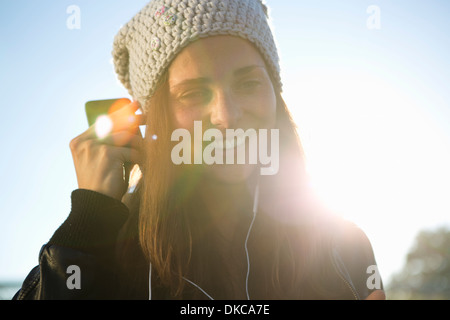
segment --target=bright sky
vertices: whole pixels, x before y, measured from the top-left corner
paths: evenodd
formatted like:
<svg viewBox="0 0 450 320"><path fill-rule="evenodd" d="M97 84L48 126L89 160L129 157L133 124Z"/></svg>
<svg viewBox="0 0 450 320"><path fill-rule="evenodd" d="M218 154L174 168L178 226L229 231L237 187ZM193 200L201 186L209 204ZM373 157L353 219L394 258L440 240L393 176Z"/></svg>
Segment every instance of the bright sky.
<svg viewBox="0 0 450 320"><path fill-rule="evenodd" d="M361 226L372 242L381 274L385 280L401 268L415 236L421 230L450 224L450 91L448 87L450 72L449 1L365 0L268 0L281 57L285 98L298 123L308 159L308 168L317 189L324 201L347 218ZM147 1L65 0L3 0L0 5L0 85L3 102L1 107L0 144L0 195L0 280L22 280L37 263L39 250L70 212L70 193L78 186L69 147L69 141L87 129L84 107L85 101L128 96L126 92L117 82L111 63L112 40L115 34ZM80 29L69 29L66 24L71 15L66 10L71 4L80 8ZM380 15L379 25L373 18L377 9ZM376 6L374 11L367 10L371 6Z"/></svg>

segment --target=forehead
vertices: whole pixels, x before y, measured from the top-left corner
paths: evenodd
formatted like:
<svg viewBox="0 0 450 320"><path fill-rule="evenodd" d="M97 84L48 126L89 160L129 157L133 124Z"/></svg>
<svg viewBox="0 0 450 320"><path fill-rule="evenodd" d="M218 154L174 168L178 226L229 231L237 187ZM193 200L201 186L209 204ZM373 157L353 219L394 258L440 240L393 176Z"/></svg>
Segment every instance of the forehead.
<svg viewBox="0 0 450 320"><path fill-rule="evenodd" d="M173 83L192 78L206 77L207 78L220 78L233 73L233 71L253 65L265 66L264 60L257 49L248 41L238 37L228 36L216 36L197 40L182 50L173 61L169 69L169 82Z"/></svg>

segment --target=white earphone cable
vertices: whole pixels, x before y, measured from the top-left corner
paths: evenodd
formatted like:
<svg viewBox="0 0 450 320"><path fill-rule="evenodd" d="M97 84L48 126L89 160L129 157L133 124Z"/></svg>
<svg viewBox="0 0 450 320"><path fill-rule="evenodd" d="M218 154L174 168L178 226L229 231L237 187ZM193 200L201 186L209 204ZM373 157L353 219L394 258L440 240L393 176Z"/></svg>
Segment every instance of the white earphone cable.
<svg viewBox="0 0 450 320"><path fill-rule="evenodd" d="M250 225L246 238L245 243L245 249L247 261L247 265L246 286L246 290L247 300L250 300L248 289L248 283L250 271L250 262L248 250L247 245L251 230L255 221L258 207L259 195L259 183L258 181L255 191L254 201L253 212L253 218Z"/></svg>
<svg viewBox="0 0 450 320"><path fill-rule="evenodd" d="M210 295L199 286L193 282L184 277L183 278L183 279L191 284L196 287L203 293L211 300L214 300Z"/></svg>
<svg viewBox="0 0 450 320"><path fill-rule="evenodd" d="M247 245L250 234L257 215L259 199L259 182L258 180L255 190L253 210L253 216L246 238L244 245L246 254L247 263L246 286L246 292L247 300L250 300L248 289L248 283L250 271L250 262L248 249ZM210 295L199 286L183 276L183 279L197 288L203 293L211 300L214 300ZM152 270L152 266L150 262L149 271L149 300L153 299L152 298L152 288L151 284Z"/></svg>

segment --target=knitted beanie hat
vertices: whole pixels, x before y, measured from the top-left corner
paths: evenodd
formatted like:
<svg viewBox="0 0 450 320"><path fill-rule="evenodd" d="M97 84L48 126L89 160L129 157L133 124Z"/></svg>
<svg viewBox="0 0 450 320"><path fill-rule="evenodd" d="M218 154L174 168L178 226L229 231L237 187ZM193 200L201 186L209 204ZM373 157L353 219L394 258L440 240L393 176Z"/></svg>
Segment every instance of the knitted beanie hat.
<svg viewBox="0 0 450 320"><path fill-rule="evenodd" d="M250 41L257 47L265 60L276 85L281 89L279 58L274 39L268 21L267 7L259 0L152 0L120 30L114 39L113 48L113 58L115 70L119 79L133 98L139 101L145 112L146 102L154 93L158 82L161 76L179 52L190 43L201 38L217 35L231 35L240 37Z"/></svg>

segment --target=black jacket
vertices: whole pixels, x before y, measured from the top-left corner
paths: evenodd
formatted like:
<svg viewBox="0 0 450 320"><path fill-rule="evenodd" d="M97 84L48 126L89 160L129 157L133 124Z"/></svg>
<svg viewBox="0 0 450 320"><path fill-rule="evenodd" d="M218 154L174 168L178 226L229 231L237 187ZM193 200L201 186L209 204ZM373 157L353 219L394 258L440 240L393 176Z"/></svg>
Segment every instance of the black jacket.
<svg viewBox="0 0 450 320"><path fill-rule="evenodd" d="M148 266L143 259L139 262L142 266L141 282L130 292L121 291L118 283L128 275L118 274L114 264L116 257L114 252L119 234L129 216L129 209L121 202L96 192L78 189L72 192L72 210L65 222L59 227L47 244L43 245L39 255L39 265L32 269L13 299L22 300L55 299L60 300L71 299L148 299ZM337 231L333 244L328 253L332 263L332 280L328 281L330 290L340 294L329 297L333 299L365 299L377 289L383 289L381 282L378 286L369 279L373 274L376 263L370 242L361 230L351 223ZM69 285L71 275L76 273L69 266L77 266L80 271L80 289L74 288ZM171 299L170 294L163 288L155 287L152 296L157 299Z"/></svg>

